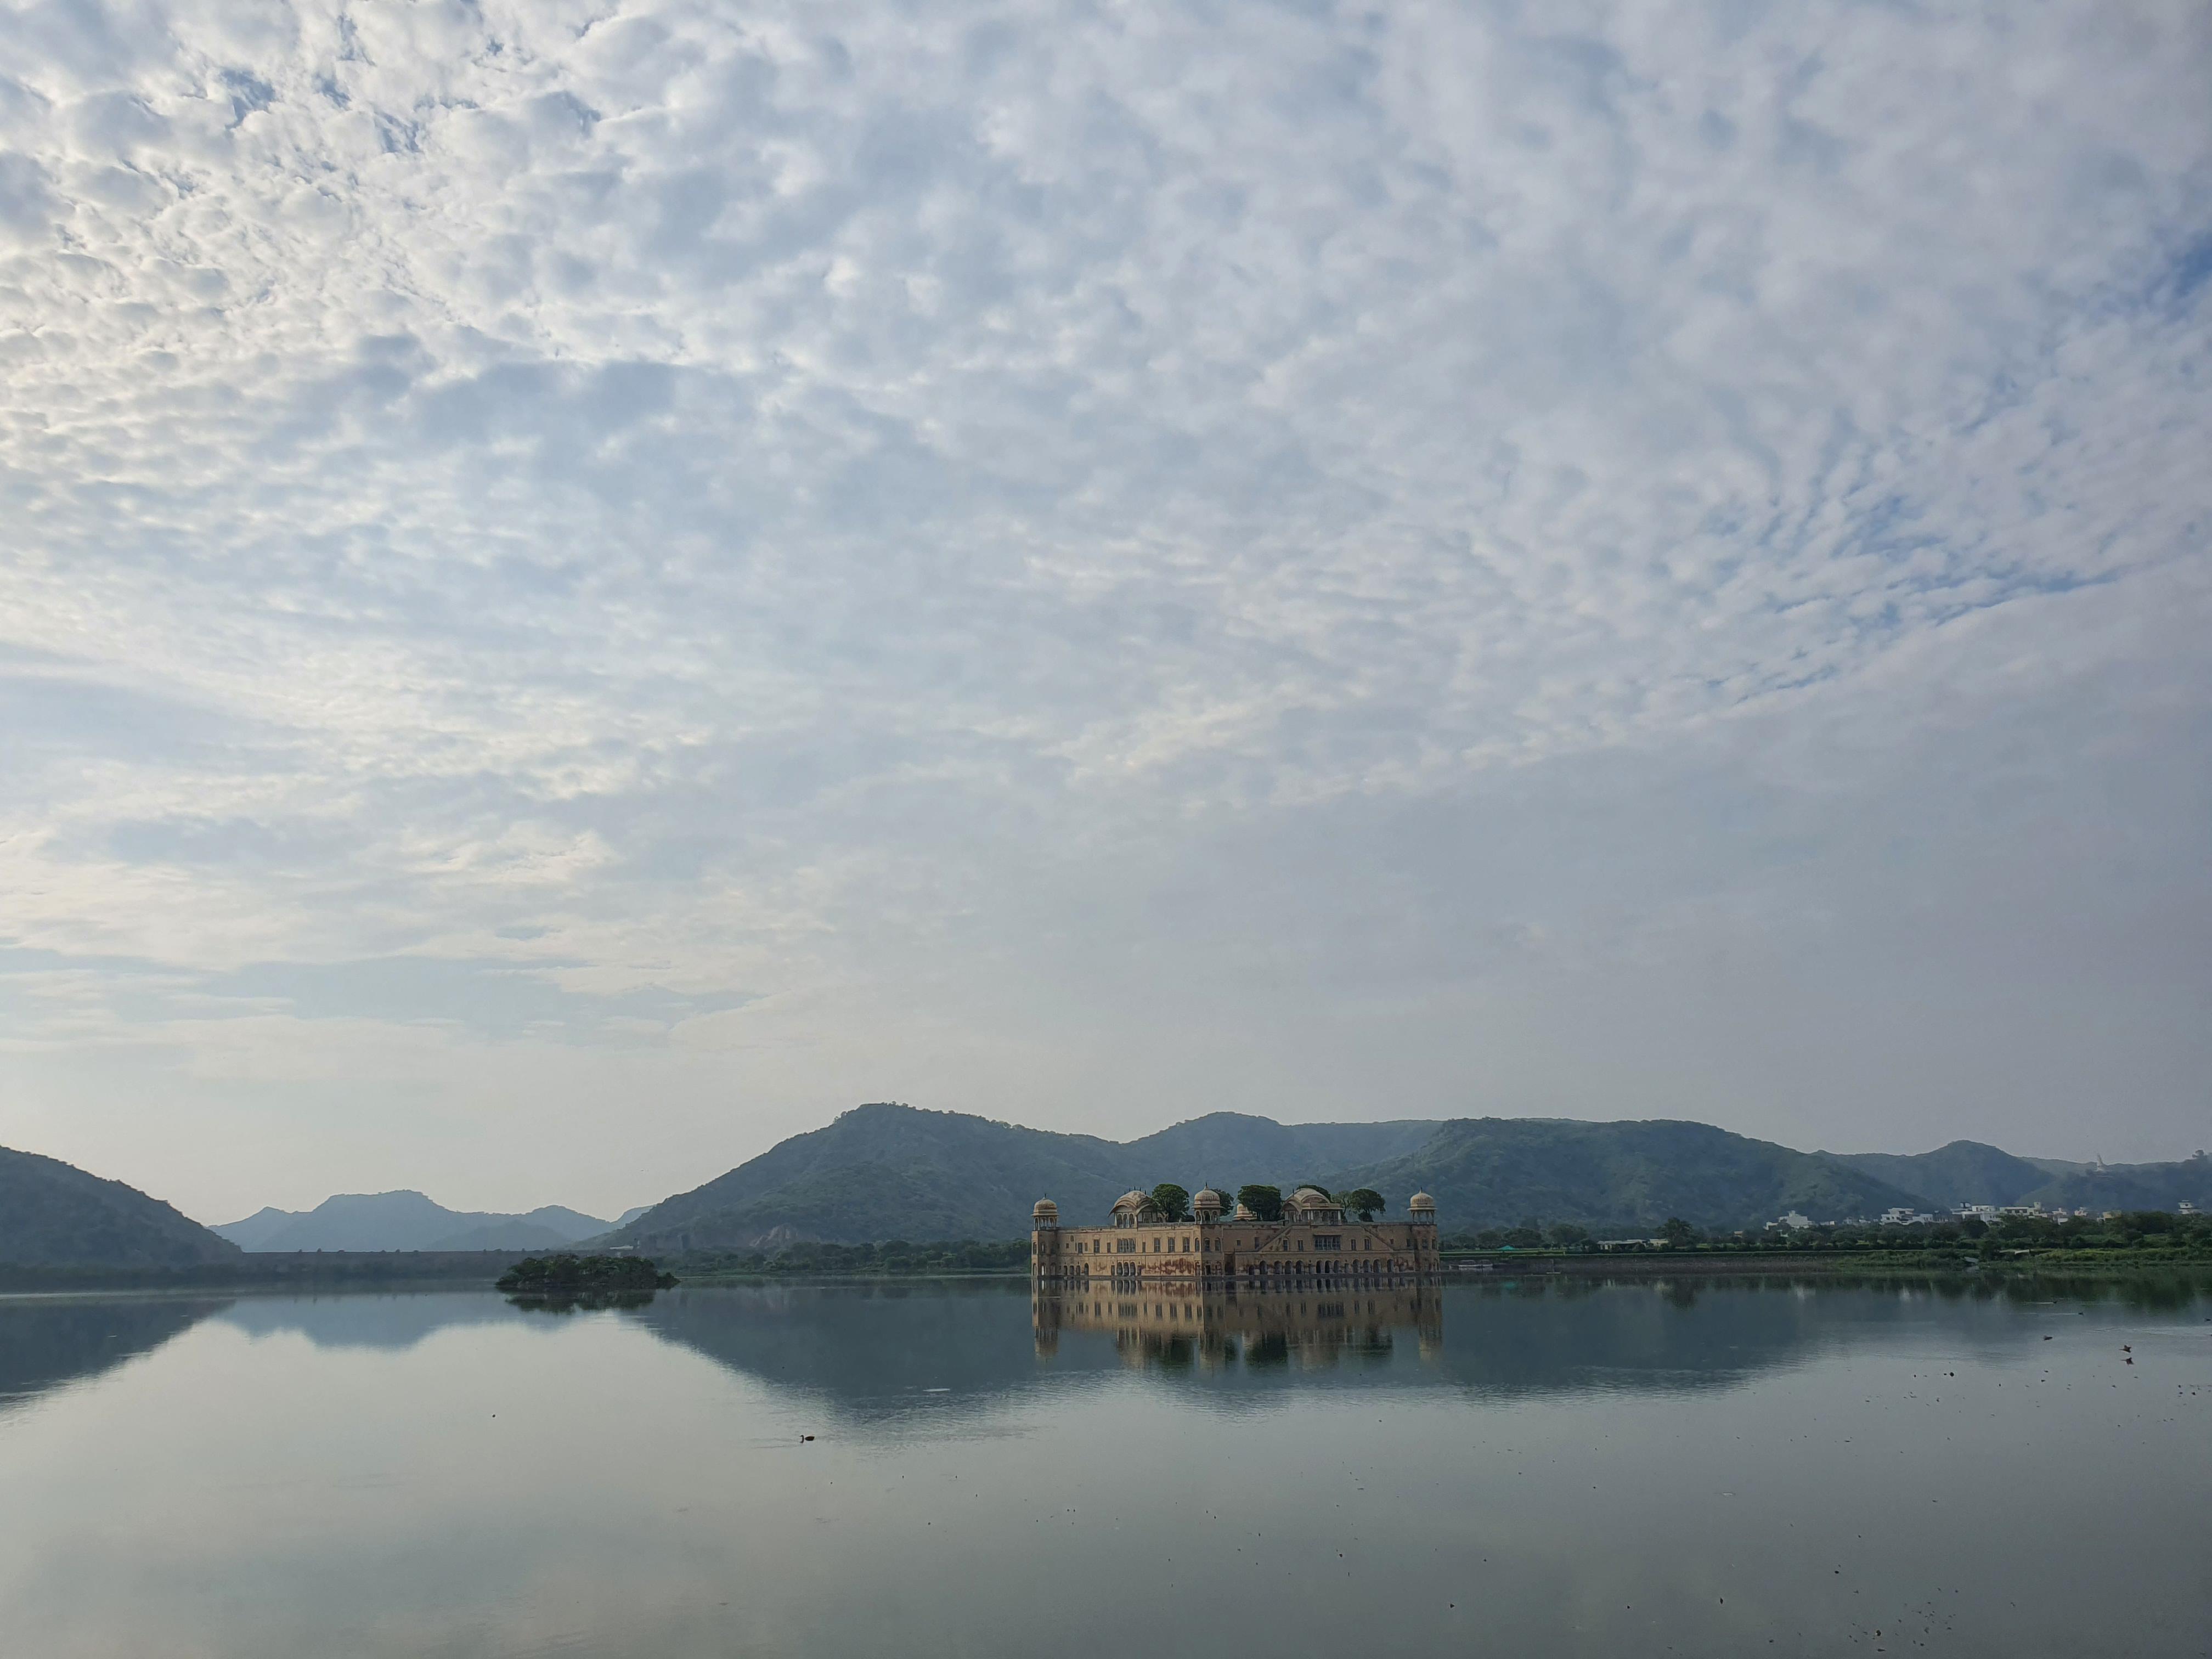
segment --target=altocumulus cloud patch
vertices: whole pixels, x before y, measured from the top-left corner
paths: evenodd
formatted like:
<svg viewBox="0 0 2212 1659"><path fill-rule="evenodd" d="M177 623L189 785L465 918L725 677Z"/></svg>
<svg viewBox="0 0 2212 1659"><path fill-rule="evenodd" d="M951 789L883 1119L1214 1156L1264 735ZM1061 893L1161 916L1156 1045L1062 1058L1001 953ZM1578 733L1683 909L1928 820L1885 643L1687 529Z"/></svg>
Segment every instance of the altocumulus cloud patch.
<svg viewBox="0 0 2212 1659"><path fill-rule="evenodd" d="M1972 12L1396 9L623 4L31 6L0 21L1 647L18 781L0 801L0 936L71 965L70 995L10 1004L12 1040L70 1054L172 1021L185 1048L210 994L398 1024L439 1015L519 1052L615 1011L667 1024L706 1009L734 1073L776 1095L920 1091L1106 1126L1126 1097L1350 1110L1370 1086L1501 1108L1692 1109L1783 1133L1790 1052L1838 1109L1882 1079L1929 1105L1929 995L1880 989L1889 960L1960 986L1959 1042L2017 1064L2055 1124L2076 1084L2033 1057L2129 1009L2130 1089L2152 1118L2203 1048L2118 969L2051 977L2046 962L2112 963L2207 898L2182 830L2203 796L2204 533L2208 35L2198 8ZM1848 961L1846 1025L1873 1034L1840 1072L1790 1037L1798 966ZM1643 1085L1625 1030L1704 1032ZM501 1062L455 1050L453 1102ZM2013 854L2073 847L2056 885ZM669 1111L725 1088L672 1073ZM2014 1110L2002 1082L1960 1109Z"/></svg>

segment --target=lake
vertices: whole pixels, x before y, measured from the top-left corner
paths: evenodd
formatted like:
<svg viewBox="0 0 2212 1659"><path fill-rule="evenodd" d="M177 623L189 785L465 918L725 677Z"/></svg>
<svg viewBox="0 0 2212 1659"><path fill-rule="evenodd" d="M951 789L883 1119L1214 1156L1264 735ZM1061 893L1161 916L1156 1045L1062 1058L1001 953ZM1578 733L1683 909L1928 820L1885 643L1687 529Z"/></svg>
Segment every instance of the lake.
<svg viewBox="0 0 2212 1659"><path fill-rule="evenodd" d="M302 1659L302 1656L987 1656L1266 1653L2188 1655L2212 1654L2212 1292L2185 1282L1887 1284L1537 1280L1194 1300L1146 1291L1035 1302L1025 1282L678 1289L639 1307L563 1311L517 1307L495 1293L0 1298L0 1651L42 1658Z"/></svg>

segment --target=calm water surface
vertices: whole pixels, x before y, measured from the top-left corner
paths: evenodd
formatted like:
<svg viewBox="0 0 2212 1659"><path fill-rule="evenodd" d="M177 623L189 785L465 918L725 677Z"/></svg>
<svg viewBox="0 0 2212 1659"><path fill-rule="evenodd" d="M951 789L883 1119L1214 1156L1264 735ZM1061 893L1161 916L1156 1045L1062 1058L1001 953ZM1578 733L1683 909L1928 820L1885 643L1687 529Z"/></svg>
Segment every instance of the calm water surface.
<svg viewBox="0 0 2212 1659"><path fill-rule="evenodd" d="M291 1297L0 1299L0 1650L13 1656L613 1656L1180 1654L2212 1654L2212 1296L2196 1287L1553 1285L1185 1302L1106 1297L1033 1304L1025 1285L677 1290L641 1308L550 1313L478 1293Z"/></svg>

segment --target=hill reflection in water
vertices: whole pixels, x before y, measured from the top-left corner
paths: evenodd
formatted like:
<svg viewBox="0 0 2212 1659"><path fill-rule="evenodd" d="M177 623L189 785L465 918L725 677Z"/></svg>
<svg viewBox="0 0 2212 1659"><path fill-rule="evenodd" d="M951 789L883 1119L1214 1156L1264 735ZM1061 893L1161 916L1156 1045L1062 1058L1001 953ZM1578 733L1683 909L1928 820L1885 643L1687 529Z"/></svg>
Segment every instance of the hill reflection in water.
<svg viewBox="0 0 2212 1659"><path fill-rule="evenodd" d="M2203 1651L2204 1571L2197 1519L2211 1467L2212 1304L2175 1285L1699 1281L1487 1282L1202 1297L1032 1297L1027 1281L681 1287L641 1308L555 1313L514 1307L495 1292L307 1297L0 1299L0 1380L34 1406L0 1413L0 1650L32 1655L450 1656L998 1656L1130 1627L1174 1655L1238 1642L1288 1652L1392 1644L1436 1651L1846 1653L1914 1647L2006 1654Z"/></svg>
<svg viewBox="0 0 2212 1659"><path fill-rule="evenodd" d="M1457 1390L1474 1395L1709 1391L1842 1350L1907 1340L1933 1320L1966 1350L1994 1352L2007 1341L2007 1312L2021 1304L2065 1304L2096 1315L2191 1308L2207 1297L2203 1279L2148 1276L2118 1280L1547 1279L1256 1292L1056 1291L1018 1279L683 1286L634 1307L548 1312L483 1291L214 1297L0 1297L0 1413L154 1351L211 1316L256 1339L302 1336L319 1350L404 1352L456 1328L521 1326L546 1333L578 1320L635 1329L857 1425L909 1425L986 1416L1044 1389L1103 1387L1132 1374L1186 1389L1195 1402L1246 1408L1301 1390L1338 1389Z"/></svg>
<svg viewBox="0 0 2212 1659"><path fill-rule="evenodd" d="M1009 1282L678 1288L630 1316L661 1338L774 1388L797 1391L851 1425L986 1415L1042 1389L1103 1385L1133 1372L1187 1389L1194 1402L1243 1410L1305 1389L1376 1389L1456 1391L1474 1395L1699 1392L1737 1387L1757 1375L1850 1347L1914 1341L1932 1320L1969 1351L1996 1352L2011 1340L2009 1310L2020 1302L2069 1301L2086 1310L2182 1306L2203 1294L2186 1281L1934 1281L1532 1279L1296 1292L1061 1292Z"/></svg>
<svg viewBox="0 0 2212 1659"><path fill-rule="evenodd" d="M80 1379L94 1377L159 1348L227 1304L223 1299L27 1297L0 1301L0 1414Z"/></svg>

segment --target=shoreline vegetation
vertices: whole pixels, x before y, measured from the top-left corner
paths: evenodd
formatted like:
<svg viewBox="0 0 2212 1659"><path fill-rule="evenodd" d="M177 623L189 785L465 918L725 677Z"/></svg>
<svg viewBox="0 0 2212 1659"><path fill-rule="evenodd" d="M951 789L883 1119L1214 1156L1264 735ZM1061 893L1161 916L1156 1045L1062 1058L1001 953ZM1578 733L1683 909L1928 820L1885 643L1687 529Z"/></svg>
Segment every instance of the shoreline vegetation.
<svg viewBox="0 0 2212 1659"><path fill-rule="evenodd" d="M887 1241L867 1244L792 1243L770 1250L703 1252L682 1256L685 1283L696 1284L803 1278L1028 1277L1030 1264L1030 1242L1024 1238L1003 1241Z"/></svg>
<svg viewBox="0 0 2212 1659"><path fill-rule="evenodd" d="M1444 1278L1566 1276L1577 1278L1733 1275L1828 1276L1842 1273L1989 1276L2027 1273L2109 1278L2212 1267L2212 1218L2142 1211L2094 1221L2009 1218L1992 1227L1972 1223L1907 1228L1813 1228L1791 1236L1707 1236L1674 1222L1657 1238L1601 1243L1572 1228L1463 1231L1442 1241ZM490 1288L534 1262L533 1285L548 1258L516 1259L512 1252L392 1252L250 1255L227 1261L157 1268L0 1265L0 1295L154 1291L191 1292ZM791 1243L771 1249L690 1252L662 1258L690 1285L811 1279L1026 1279L1029 1243L1020 1240L891 1241L860 1244ZM676 1282L646 1257L614 1255L568 1260L621 1263L604 1288L623 1292ZM558 1287L525 1294L574 1295L577 1291Z"/></svg>
<svg viewBox="0 0 2212 1659"><path fill-rule="evenodd" d="M1792 1231L1711 1235L1672 1218L1650 1238L1601 1241L1577 1225L1543 1228L1534 1221L1510 1230L1463 1231L1440 1242L1445 1262L1518 1266L1527 1261L1596 1262L1614 1267L1651 1261L1802 1263L1854 1262L1869 1266L1982 1271L2020 1266L2104 1270L2212 1265L2212 1217L2193 1212L2131 1211L2098 1217L2008 1216L1991 1223L1975 1216L1931 1223L1807 1224Z"/></svg>
<svg viewBox="0 0 2212 1659"><path fill-rule="evenodd" d="M1514 1279L1555 1277L1597 1279L1690 1278L1772 1279L1884 1278L1975 1280L2050 1275L2106 1281L2177 1275L2193 1278L2212 1276L2212 1257L2166 1257L2082 1261L2026 1255L1988 1261L1928 1252L1737 1253L1654 1252L1639 1255L1566 1255L1528 1252L1508 1258L1446 1256L1442 1276L1448 1280L1504 1282Z"/></svg>

